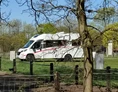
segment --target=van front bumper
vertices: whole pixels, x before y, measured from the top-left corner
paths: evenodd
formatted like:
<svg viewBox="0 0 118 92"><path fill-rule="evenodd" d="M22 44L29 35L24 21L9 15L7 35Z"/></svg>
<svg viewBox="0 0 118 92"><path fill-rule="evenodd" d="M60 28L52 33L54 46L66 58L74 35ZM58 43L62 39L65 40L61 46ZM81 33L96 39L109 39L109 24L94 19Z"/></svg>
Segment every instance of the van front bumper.
<svg viewBox="0 0 118 92"><path fill-rule="evenodd" d="M26 54L22 53L18 54L20 55L17 54L17 58L22 59L26 59ZM18 53L19 53L19 52L18 51Z"/></svg>

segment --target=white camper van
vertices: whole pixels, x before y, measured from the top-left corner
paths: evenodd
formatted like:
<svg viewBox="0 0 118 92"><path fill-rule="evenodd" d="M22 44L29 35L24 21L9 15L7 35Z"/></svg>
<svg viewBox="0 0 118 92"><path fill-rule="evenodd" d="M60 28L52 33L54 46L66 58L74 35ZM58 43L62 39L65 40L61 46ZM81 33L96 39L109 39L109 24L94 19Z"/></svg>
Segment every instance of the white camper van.
<svg viewBox="0 0 118 92"><path fill-rule="evenodd" d="M36 35L31 38L24 46L24 47L19 49L17 55L19 59L24 60L26 60L33 59L31 60L40 59L53 58L58 60L71 61L72 61L73 58L82 58L83 56L83 48L82 50L81 46L77 45L79 43L76 43L76 44L71 41L78 39L79 38L79 34L75 33L70 33L58 32L60 33L52 34L46 34Z"/></svg>

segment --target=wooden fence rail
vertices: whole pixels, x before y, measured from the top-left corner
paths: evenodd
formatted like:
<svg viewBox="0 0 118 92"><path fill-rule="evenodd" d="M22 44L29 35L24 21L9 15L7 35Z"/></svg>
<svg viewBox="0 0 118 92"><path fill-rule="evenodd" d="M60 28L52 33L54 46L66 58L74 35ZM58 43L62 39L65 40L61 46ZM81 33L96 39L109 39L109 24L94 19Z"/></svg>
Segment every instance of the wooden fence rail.
<svg viewBox="0 0 118 92"><path fill-rule="evenodd" d="M102 70L99 71L102 71L102 73L98 71L100 70L94 70L93 77L97 77L96 76L98 77L102 75L105 75L103 76L106 82L107 92L111 92L111 77L112 79L111 75L113 76L113 74L114 74L115 76L115 74L114 72L112 75L112 73L111 68L110 66L107 66L106 69ZM50 72L49 77L50 75L50 82L54 82L55 88L55 92L59 92L60 88L60 76L62 75L57 72L54 74L54 67L53 63L50 63L50 65L45 65L48 66L49 66ZM78 65L75 65L73 73L74 78L73 76L75 83L74 84L78 85L79 83L79 78L80 78L79 74L84 71L78 71L83 69L80 69ZM12 71L14 72L12 73L16 73L17 71L16 61L14 58L13 63L13 68L8 69ZM31 59L29 63L30 65L29 70L29 74L32 75L33 75L33 62ZM1 56L0 58L0 71L1 69L1 62L2 64ZM117 70L114 71L118 72ZM117 76L116 78L118 78Z"/></svg>

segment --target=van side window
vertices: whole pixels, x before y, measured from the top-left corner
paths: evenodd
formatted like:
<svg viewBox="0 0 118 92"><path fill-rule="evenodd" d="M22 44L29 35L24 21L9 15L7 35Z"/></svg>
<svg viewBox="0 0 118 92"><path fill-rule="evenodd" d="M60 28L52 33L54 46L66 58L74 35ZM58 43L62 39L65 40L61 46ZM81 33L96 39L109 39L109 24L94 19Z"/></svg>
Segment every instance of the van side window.
<svg viewBox="0 0 118 92"><path fill-rule="evenodd" d="M47 40L45 41L46 45L45 48L48 47L63 46L67 45L66 44L66 40Z"/></svg>
<svg viewBox="0 0 118 92"><path fill-rule="evenodd" d="M52 41L46 41L46 47L52 47L53 46Z"/></svg>
<svg viewBox="0 0 118 92"><path fill-rule="evenodd" d="M42 42L38 41L36 42L35 42L33 46L32 47L32 48L37 49L41 48L41 43Z"/></svg>
<svg viewBox="0 0 118 92"><path fill-rule="evenodd" d="M58 41L58 46L65 46L67 42L66 40L62 40Z"/></svg>
<svg viewBox="0 0 118 92"><path fill-rule="evenodd" d="M72 42L72 46L80 46L80 41L73 40Z"/></svg>

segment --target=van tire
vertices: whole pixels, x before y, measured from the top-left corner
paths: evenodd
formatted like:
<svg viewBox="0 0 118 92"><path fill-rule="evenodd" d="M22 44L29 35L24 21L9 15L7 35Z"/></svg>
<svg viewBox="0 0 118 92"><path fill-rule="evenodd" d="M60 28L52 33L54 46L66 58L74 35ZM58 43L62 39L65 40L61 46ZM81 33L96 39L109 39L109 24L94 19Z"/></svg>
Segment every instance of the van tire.
<svg viewBox="0 0 118 92"><path fill-rule="evenodd" d="M64 61L72 61L72 56L70 54L66 54L64 58Z"/></svg>
<svg viewBox="0 0 118 92"><path fill-rule="evenodd" d="M32 61L30 60L34 61L35 59L34 55L32 54L28 54L26 57L27 62L28 61Z"/></svg>

